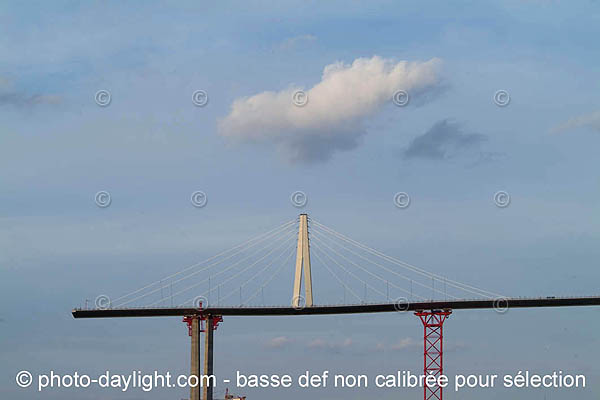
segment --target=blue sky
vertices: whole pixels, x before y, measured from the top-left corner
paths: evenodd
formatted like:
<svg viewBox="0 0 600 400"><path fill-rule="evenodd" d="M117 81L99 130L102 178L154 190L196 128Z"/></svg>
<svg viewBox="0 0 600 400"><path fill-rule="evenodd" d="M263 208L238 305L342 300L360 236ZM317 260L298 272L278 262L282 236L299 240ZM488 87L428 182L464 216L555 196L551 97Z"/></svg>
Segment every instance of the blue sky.
<svg viewBox="0 0 600 400"><path fill-rule="evenodd" d="M183 325L178 319L74 321L69 310L102 293L116 297L294 218L301 211L290 204L290 194L299 189L309 196L305 212L338 231L389 254L439 274L509 296L597 295L600 181L597 151L600 141L600 115L597 38L600 34L600 8L596 2L528 1L491 2L265 2L203 4L195 2L5 2L0 5L0 294L1 397L30 400L39 394L16 387L13 377L20 369L70 371L161 369L184 373L188 368L188 339ZM227 319L217 333L217 372L324 369L371 373L420 368L420 323L412 316L367 316L284 319ZM599 392L597 309L491 312L456 312L447 323L447 373L561 369L586 373L590 384L585 391L548 393L548 398L597 399ZM340 93L328 86L331 103L321 121L313 113L320 99L311 97L305 109L309 116L288 129L277 125L290 106L273 101L243 115L238 130L224 131L223 122L231 117L234 105L266 92L285 93L295 87L309 91L323 82L323 69L336 63L349 72L357 59L420 63L439 58L435 83L413 82L419 89L406 107L397 107L390 101L359 102L369 94L383 99L393 87L359 89L347 84ZM87 391L47 391L42 396L53 399L164 398L165 393ZM543 398L543 392L493 390L484 394L491 398ZM340 290L332 280L314 284L316 301ZM190 206L189 195L198 189L207 193L208 205L200 209ZM112 193L111 207L97 208L93 196L102 189ZM492 196L501 189L512 196L508 208L496 208ZM410 194L412 204L404 210L394 206L393 195L401 191ZM363 398L364 392L322 391L314 396ZM109 107L98 107L93 94L108 89L113 97ZM206 90L210 100L204 108L191 102L194 90ZM512 99L506 108L492 102L497 90L506 90ZM298 137L310 153L327 157L294 157ZM250 397L276 398L283 394L276 391L248 391ZM447 398L479 398L483 393L447 393ZM259 112L264 130L247 128ZM372 390L367 395L398 397L398 392ZM347 149L339 148L350 136L357 140ZM358 104L358 111L344 113L350 104ZM291 271L280 284L291 286ZM306 397L303 392L291 392L289 398ZM168 395L186 397L186 390ZM259 140L247 140L259 131Z"/></svg>

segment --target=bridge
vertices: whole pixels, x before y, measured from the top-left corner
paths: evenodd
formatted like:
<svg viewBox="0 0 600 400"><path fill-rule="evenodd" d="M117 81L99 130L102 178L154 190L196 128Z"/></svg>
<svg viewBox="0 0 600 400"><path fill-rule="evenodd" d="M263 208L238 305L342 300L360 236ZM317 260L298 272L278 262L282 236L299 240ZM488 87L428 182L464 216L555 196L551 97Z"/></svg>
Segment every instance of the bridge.
<svg viewBox="0 0 600 400"><path fill-rule="evenodd" d="M72 311L74 318L183 317L191 339L191 375L200 377L203 362L204 375L213 375L214 355L213 349L214 332L225 317L320 315L398 312L413 312L421 321L423 328L424 375L443 375L443 324L454 310L493 309L501 313L509 309L547 307L600 306L600 296L521 298L507 297L433 273L385 254L373 248L358 242L311 218L302 213L297 220L290 221L206 260L186 267L174 273L113 300L101 295L96 301L96 309L77 308ZM313 272L310 253L343 291L342 304L315 304L313 300ZM281 306L268 306L264 304L264 291L286 269L293 273L294 279L288 304ZM190 400L213 400L213 387L206 386L190 388ZM424 384L424 400L442 399L443 391L441 387ZM237 291L230 288L239 278L239 305L228 304ZM243 291L254 283L255 289L244 299ZM190 294L194 296L174 306L175 300ZM347 293L358 301L350 304L346 300ZM254 304L259 295L263 300L261 305ZM368 301L368 295L373 296L377 301ZM290 263L294 253L296 257L295 264ZM216 304L210 303L216 293ZM358 295L362 288L363 296Z"/></svg>

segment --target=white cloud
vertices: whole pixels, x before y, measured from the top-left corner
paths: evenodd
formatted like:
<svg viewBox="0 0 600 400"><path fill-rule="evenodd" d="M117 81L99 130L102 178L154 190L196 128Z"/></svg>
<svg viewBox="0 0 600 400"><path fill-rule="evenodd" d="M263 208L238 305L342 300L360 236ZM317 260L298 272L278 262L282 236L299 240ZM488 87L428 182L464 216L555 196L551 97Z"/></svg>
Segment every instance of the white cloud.
<svg viewBox="0 0 600 400"><path fill-rule="evenodd" d="M233 102L229 115L219 121L219 131L222 136L234 142L273 144L290 161L311 162L328 160L336 151L351 150L358 146L360 138L366 133L363 123L365 119L391 102L393 94L398 90L404 90L409 93L411 101L427 100L427 95L442 88L440 74L441 60L435 58L425 62L396 62L375 56L371 58L359 58L348 64L339 62L325 66L320 82L305 91L308 96L308 103L302 107L294 106L292 98L294 92L302 88L294 86L278 92L266 91L252 96L237 99Z"/></svg>
<svg viewBox="0 0 600 400"><path fill-rule="evenodd" d="M347 338L340 342L327 341L323 339L318 338L308 342L307 347L311 349L316 349L339 350L351 346L353 342L352 342L351 338Z"/></svg>
<svg viewBox="0 0 600 400"><path fill-rule="evenodd" d="M394 350L398 351L401 350L418 347L422 346L422 342L409 337L400 339L395 343L389 346L381 342L377 343L376 348L378 351Z"/></svg>
<svg viewBox="0 0 600 400"><path fill-rule="evenodd" d="M323 348L327 347L327 343L325 340L321 339L314 339L307 344L307 347L312 348Z"/></svg>
<svg viewBox="0 0 600 400"><path fill-rule="evenodd" d="M273 348L282 348L292 343L294 341L293 340L285 336L280 336L271 339L266 343L266 347Z"/></svg>
<svg viewBox="0 0 600 400"><path fill-rule="evenodd" d="M403 338L394 344L390 346L390 349L395 350L403 350L408 348L417 347L421 345L421 343L411 338Z"/></svg>
<svg viewBox="0 0 600 400"><path fill-rule="evenodd" d="M590 128L597 131L600 131L600 110L595 112L594 112L569 119L569 120L553 129L553 132L559 133L578 128Z"/></svg>

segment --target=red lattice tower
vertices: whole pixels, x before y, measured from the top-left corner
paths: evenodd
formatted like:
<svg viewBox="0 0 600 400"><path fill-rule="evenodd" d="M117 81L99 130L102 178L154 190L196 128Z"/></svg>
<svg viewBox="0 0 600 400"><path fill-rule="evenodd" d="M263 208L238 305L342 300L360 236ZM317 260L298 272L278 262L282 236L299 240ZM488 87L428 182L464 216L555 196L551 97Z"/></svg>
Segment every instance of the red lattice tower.
<svg viewBox="0 0 600 400"><path fill-rule="evenodd" d="M432 375L438 378L443 374L443 325L445 321L452 312L451 310L433 310L429 311L418 311L414 314L420 318L424 328L424 376ZM442 400L442 388L435 384L431 386L424 382L424 400Z"/></svg>

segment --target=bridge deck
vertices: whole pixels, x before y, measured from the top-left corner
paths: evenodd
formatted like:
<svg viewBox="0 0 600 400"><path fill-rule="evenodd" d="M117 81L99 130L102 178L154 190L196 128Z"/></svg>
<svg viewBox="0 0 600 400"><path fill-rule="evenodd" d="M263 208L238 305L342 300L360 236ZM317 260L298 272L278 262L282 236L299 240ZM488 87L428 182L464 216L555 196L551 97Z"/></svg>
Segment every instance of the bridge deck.
<svg viewBox="0 0 600 400"><path fill-rule="evenodd" d="M282 307L209 307L204 309L179 307L161 308L134 308L94 309L74 309L72 313L74 318L95 318L181 316L205 314L228 316L283 316L370 313L446 309L458 310L463 309L492 309L581 306L600 306L600 295L591 297L583 297L561 298L557 297L535 298L514 298L483 300L466 300L419 302L409 303L405 302L395 303L348 305L316 305L304 308Z"/></svg>

